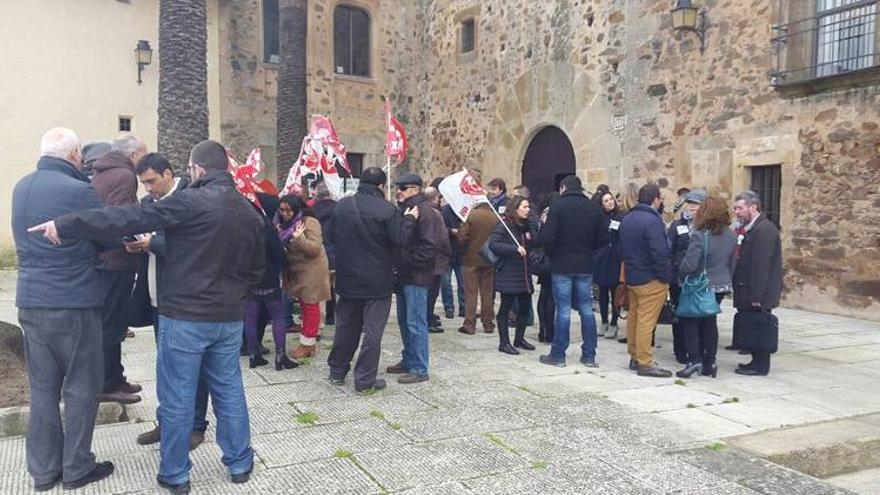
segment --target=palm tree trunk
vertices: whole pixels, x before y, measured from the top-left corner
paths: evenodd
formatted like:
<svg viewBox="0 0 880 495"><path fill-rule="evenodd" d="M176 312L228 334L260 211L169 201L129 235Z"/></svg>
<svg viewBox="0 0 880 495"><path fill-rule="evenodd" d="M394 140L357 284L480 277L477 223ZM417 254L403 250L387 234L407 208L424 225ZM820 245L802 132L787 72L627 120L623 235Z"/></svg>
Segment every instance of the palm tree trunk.
<svg viewBox="0 0 880 495"><path fill-rule="evenodd" d="M158 129L158 151L168 158L177 173L183 173L187 168L191 147L208 138L207 59L207 17L206 0L161 0L159 22L159 74Z"/></svg>
<svg viewBox="0 0 880 495"><path fill-rule="evenodd" d="M303 138L307 131L307 108L306 73L308 13L307 0L279 0L279 36L280 64L278 76L277 117L277 175L279 184L283 185L291 166L296 159Z"/></svg>

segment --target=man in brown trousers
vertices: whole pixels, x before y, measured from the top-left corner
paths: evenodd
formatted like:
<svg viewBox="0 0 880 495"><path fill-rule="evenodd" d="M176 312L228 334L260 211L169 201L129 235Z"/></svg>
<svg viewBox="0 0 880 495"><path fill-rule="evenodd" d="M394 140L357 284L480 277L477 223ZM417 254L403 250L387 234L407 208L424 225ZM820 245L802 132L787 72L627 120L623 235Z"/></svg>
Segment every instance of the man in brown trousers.
<svg viewBox="0 0 880 495"><path fill-rule="evenodd" d="M496 226L498 219L490 204L482 203L475 207L459 230L458 235L458 240L463 252L463 263L465 298L465 320L459 332L472 335L476 330L477 296L480 295L480 316L484 331L491 334L495 329L494 316L494 277L495 269L478 253L487 240Z"/></svg>

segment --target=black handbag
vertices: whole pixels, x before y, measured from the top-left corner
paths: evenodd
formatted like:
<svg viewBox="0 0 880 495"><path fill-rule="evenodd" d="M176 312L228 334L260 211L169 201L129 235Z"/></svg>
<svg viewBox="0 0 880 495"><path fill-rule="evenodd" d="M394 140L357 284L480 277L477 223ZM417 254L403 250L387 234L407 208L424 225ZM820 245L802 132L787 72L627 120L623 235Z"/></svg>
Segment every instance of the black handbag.
<svg viewBox="0 0 880 495"><path fill-rule="evenodd" d="M733 344L736 348L757 353L775 353L778 349L778 318L770 312L759 310L738 310L734 317L734 337Z"/></svg>
<svg viewBox="0 0 880 495"><path fill-rule="evenodd" d="M675 313L675 309L671 300L667 299L661 309L658 319L657 324L660 325L671 325L677 323L678 319Z"/></svg>
<svg viewBox="0 0 880 495"><path fill-rule="evenodd" d="M499 258L490 248L491 235L483 245L478 252L481 257L492 267L497 268L499 262Z"/></svg>
<svg viewBox="0 0 880 495"><path fill-rule="evenodd" d="M549 259L542 248L535 248L528 253L528 263L530 274L541 277L550 273L550 263Z"/></svg>

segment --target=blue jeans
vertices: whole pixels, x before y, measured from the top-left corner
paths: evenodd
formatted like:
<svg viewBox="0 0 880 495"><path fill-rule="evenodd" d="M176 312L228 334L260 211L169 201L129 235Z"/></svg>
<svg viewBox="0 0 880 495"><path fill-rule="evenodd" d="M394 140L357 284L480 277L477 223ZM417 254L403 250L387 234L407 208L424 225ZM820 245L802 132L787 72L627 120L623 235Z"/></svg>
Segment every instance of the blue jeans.
<svg viewBox="0 0 880 495"><path fill-rule="evenodd" d="M397 294L397 316L403 343L402 360L403 365L410 373L418 375L427 375L428 371L429 355L427 312L427 304L428 288L406 284Z"/></svg>
<svg viewBox="0 0 880 495"><path fill-rule="evenodd" d="M441 288L441 295L445 313L455 313L455 302L452 284L452 276L454 272L457 284L458 300L460 311L463 314L465 306L465 295L464 288L463 267L460 263L450 267L442 277Z"/></svg>
<svg viewBox="0 0 880 495"><path fill-rule="evenodd" d="M250 445L249 418L239 362L243 322L239 321L231 322L198 322L178 320L160 316L159 349L157 364L157 391L160 405L158 410L161 436L159 479L166 483L179 484L188 481L191 468L189 457L189 437L193 430L197 390L200 373L204 375L213 400L214 413L217 420L216 439L223 453L222 461L232 475L252 470L254 453Z"/></svg>
<svg viewBox="0 0 880 495"><path fill-rule="evenodd" d="M205 378L204 373L200 372L196 394L195 412L193 432L205 433L209 423L206 418L209 397L207 384ZM160 341L159 334L160 329L159 322L159 317L157 308L151 306L150 311L153 319L154 337L157 343L157 348ZM158 407L157 409L157 418L158 416Z"/></svg>
<svg viewBox="0 0 880 495"><path fill-rule="evenodd" d="M564 359L570 340L571 311L573 302L579 314L581 320L582 348L582 357L592 360L596 358L597 330L592 304L592 275L587 274L558 275L553 273L552 278L553 295L556 305L555 332L550 354L552 358Z"/></svg>

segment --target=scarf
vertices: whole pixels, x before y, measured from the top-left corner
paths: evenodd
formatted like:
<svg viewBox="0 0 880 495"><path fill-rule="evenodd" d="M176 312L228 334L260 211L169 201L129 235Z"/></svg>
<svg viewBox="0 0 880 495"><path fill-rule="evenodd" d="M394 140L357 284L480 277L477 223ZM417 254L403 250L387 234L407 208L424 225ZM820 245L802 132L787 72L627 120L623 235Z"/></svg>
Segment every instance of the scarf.
<svg viewBox="0 0 880 495"><path fill-rule="evenodd" d="M291 221L286 228L280 219L280 213L276 213L276 223L279 233L279 238L283 246L286 248L296 229L303 219L303 213L299 212Z"/></svg>

